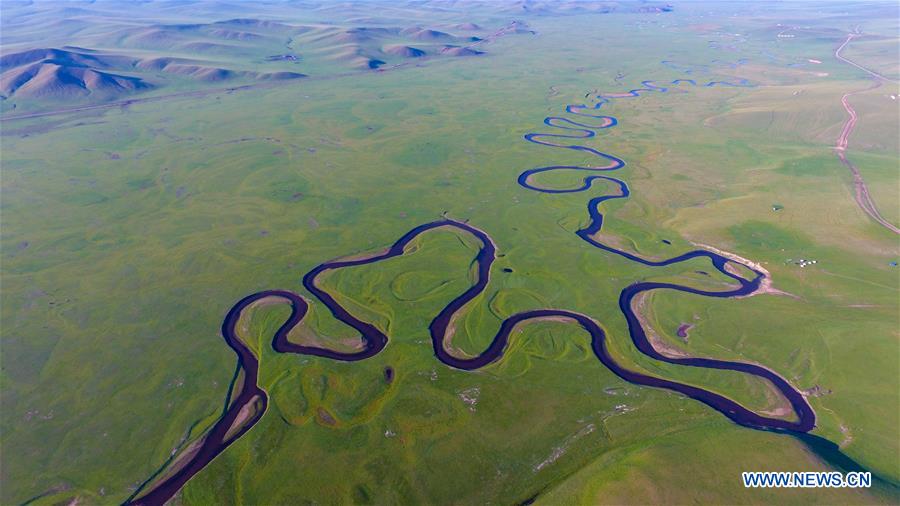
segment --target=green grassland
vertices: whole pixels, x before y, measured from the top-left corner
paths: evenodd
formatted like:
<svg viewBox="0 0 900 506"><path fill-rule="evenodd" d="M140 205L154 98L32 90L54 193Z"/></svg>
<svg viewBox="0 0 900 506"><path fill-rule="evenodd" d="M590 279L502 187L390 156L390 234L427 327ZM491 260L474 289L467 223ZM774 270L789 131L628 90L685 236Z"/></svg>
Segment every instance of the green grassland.
<svg viewBox="0 0 900 506"><path fill-rule="evenodd" d="M843 55L860 64L869 68L876 68L882 75L895 80L900 76L900 64L897 63L900 58L900 50L898 50L897 39L886 36L869 39L860 40L858 44L854 43Z"/></svg>
<svg viewBox="0 0 900 506"><path fill-rule="evenodd" d="M51 504L79 497L86 504L118 504L218 417L235 373L235 358L218 333L222 318L235 301L258 290L280 288L302 292L300 276L323 261L383 249L416 225L450 214L487 231L499 247L489 286L459 320L451 345L467 355L483 351L505 317L524 310L551 307L585 312L604 324L612 354L628 367L721 392L758 411L781 403L764 381L731 372L680 367L651 360L634 349L616 301L622 288L651 279L721 290L729 280L700 259L664 268L647 268L590 247L572 233L587 223L586 201L609 187L568 195L540 195L515 184L521 170L546 165L592 163L581 154L527 143L521 135L543 129L541 121L595 89L609 92L638 87L643 79L752 80L758 88L699 87L612 102L605 110L620 122L585 143L628 161L615 175L629 183L631 199L606 202L603 239L650 257L665 258L705 243L759 262L771 272L775 287L791 294L720 300L664 291L653 293L647 315L660 339L693 355L764 363L804 390L818 385L824 394L811 399L819 421L814 432L840 444L847 454L886 481L869 490L744 490L741 470L826 470L826 466L793 438L740 428L702 404L669 392L633 386L617 378L594 358L584 331L558 322L532 323L515 333L505 359L473 373L449 369L434 358L426 324L471 282L475 240L443 229L425 234L400 258L331 273L320 284L355 313L387 331L391 343L374 358L352 364L273 352L270 338L289 312L284 305L263 306L246 315L243 336L260 357L260 386L270 394L269 409L258 424L183 488L180 504L518 503L537 496L538 503L897 503L900 474L898 302L898 239L862 214L852 197L852 178L831 151L845 118L840 96L871 84L863 73L830 57L841 35L775 39L780 16L814 15L805 10L735 18L711 1L668 14L522 15L538 35L498 38L480 57L432 60L420 68L311 80L3 124L0 214L3 280L0 423L3 449L1 503ZM898 223L897 117L885 108L894 83L855 98L860 120L847 155L859 166L884 217ZM292 338L352 347L355 335L313 300L312 313ZM690 75L661 65L662 59L697 64L741 58L749 63ZM861 44L846 54L877 68L884 47ZM579 185L583 174L541 174L539 182L558 189ZM809 23L849 31L859 20L823 16ZM694 323L687 344L674 334L681 322ZM382 373L390 365L397 373L389 384ZM822 64L788 67L810 57ZM870 29L891 33L881 20ZM801 269L798 258L818 260Z"/></svg>

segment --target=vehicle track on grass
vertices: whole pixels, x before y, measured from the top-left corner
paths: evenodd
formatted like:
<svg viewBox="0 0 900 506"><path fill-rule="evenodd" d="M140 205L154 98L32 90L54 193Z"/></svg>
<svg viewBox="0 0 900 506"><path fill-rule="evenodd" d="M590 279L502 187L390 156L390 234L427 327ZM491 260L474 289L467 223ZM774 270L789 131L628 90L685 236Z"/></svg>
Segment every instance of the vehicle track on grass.
<svg viewBox="0 0 900 506"><path fill-rule="evenodd" d="M848 159L847 154L849 138L858 121L858 115L849 102L849 98L855 95L864 93L882 86L884 82L897 82L854 62L841 55L841 51L860 33L849 33L842 44L835 49L834 57L840 61L851 65L869 74L873 78L874 84L864 89L848 92L841 97L841 103L848 115L847 119L836 142L835 151L842 164L848 168L853 176L854 188L854 198L861 209L877 223L895 234L900 234L900 229L888 221L880 214L858 167Z"/></svg>

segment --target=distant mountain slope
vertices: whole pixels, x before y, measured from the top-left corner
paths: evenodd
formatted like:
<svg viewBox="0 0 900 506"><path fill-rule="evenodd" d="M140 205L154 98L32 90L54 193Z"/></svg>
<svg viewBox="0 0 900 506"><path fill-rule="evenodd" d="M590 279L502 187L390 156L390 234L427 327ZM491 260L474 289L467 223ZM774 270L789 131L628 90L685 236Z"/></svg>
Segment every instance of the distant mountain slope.
<svg viewBox="0 0 900 506"><path fill-rule="evenodd" d="M130 65L131 59L118 55L109 55L79 48L58 49L54 48L39 48L0 56L0 92L6 97L14 96L33 98L68 98L94 94L109 95L152 88L153 86L138 77L124 75L107 70L119 66Z"/></svg>
<svg viewBox="0 0 900 506"><path fill-rule="evenodd" d="M408 58L422 57L426 55L426 52L420 49L414 47L403 45L391 45L383 47L383 53Z"/></svg>
<svg viewBox="0 0 900 506"><path fill-rule="evenodd" d="M118 55L111 55L102 53L89 49L67 46L63 48L37 48L0 56L0 71L5 71L11 68L33 63L55 63L59 65L101 68L107 68L129 63L131 59Z"/></svg>
<svg viewBox="0 0 900 506"><path fill-rule="evenodd" d="M14 68L0 75L0 91L5 96L14 96L33 98L64 98L95 94L115 94L152 88L150 84L139 78L115 74L84 67L47 62L42 62Z"/></svg>
<svg viewBox="0 0 900 506"><path fill-rule="evenodd" d="M325 77L355 70L363 72L400 67L407 62L486 54L489 41L504 35L533 34L524 23L442 15L428 23L413 10L386 2L374 10L372 5L337 6L333 3L258 5L249 10L244 3L160 2L151 7L138 1L127 9L114 8L112 4L86 3L76 7L71 3L50 1L35 4L24 2L5 8L0 24L0 109L43 108L37 99L62 99L83 103L105 101L130 94L173 87L201 89L222 82L247 84L259 81L293 80L310 76Z"/></svg>
<svg viewBox="0 0 900 506"><path fill-rule="evenodd" d="M292 79L306 77L306 75L298 72L285 71L265 72L235 70L214 66L202 61L182 58L166 57L158 57L139 61L134 64L136 69L159 72L193 78L204 82L213 82L236 78L247 78L271 80Z"/></svg>

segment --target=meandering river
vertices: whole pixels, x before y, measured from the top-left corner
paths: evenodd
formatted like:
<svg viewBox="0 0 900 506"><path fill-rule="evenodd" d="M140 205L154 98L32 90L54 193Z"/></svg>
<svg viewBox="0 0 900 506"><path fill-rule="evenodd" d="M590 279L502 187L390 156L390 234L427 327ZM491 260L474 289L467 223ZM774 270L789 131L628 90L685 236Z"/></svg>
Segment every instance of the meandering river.
<svg viewBox="0 0 900 506"><path fill-rule="evenodd" d="M128 504L160 505L169 500L188 481L244 433L250 430L265 413L269 395L258 385L259 360L239 336L236 329L242 313L256 302L275 297L291 305L291 314L273 336L272 345L276 352L309 355L347 362L368 359L384 349L390 338L375 326L354 316L316 283L323 273L353 266L372 264L403 255L407 245L420 235L438 228L451 228L474 237L481 243L475 260L477 271L474 284L447 304L428 325L436 358L448 367L474 371L502 359L513 330L531 320L549 318L568 321L583 328L591 337L592 351L600 362L619 377L633 384L670 390L704 403L740 426L795 435L833 465L849 469L859 469L858 465L840 452L836 445L820 437L808 434L815 426L816 414L802 393L776 372L757 364L696 357L670 357L659 352L652 346L631 302L640 294L657 290L671 290L709 297L738 297L757 293L767 274L750 264L708 249L695 249L667 259L654 260L608 245L599 238L603 223L602 202L629 197L628 184L605 174L625 167L625 160L577 143L596 136L599 131L616 126L618 120L600 112L611 100L638 97L650 92L665 93L670 89L645 80L640 88L616 95L598 95L593 105L575 104L565 106L566 115L546 117L543 124L561 131L557 133L528 133L523 137L531 143L581 152L597 157L601 163L595 166L556 165L525 170L517 180L522 187L542 193L570 193L590 191L594 181L604 180L618 190L615 194L595 196L588 201L589 224L575 234L594 248L649 267L667 266L700 257L708 259L714 269L736 282L736 288L719 291L704 290L671 283L638 282L621 291L618 306L628 325L631 340L640 353L659 361L685 366L736 371L766 379L790 402L796 420L763 416L726 397L706 389L638 372L619 364L608 351L605 331L600 323L588 315L561 308L547 308L515 314L504 320L489 346L475 357L461 358L449 353L445 342L452 333L454 317L487 288L498 248L487 233L468 223L446 218L416 226L384 251L350 259L322 263L303 276L302 285L339 321L359 332L364 347L356 352L341 352L322 347L297 344L287 340L291 330L303 321L310 304L303 296L288 290L266 290L243 297L227 312L221 331L226 343L236 353L240 373L229 395L231 402L211 429L129 499ZM546 189L533 181L537 174L559 170L587 172L580 186L570 189ZM700 85L692 80L675 80L668 86L749 86L745 81L734 83L715 81ZM730 263L742 265L748 277L741 277Z"/></svg>

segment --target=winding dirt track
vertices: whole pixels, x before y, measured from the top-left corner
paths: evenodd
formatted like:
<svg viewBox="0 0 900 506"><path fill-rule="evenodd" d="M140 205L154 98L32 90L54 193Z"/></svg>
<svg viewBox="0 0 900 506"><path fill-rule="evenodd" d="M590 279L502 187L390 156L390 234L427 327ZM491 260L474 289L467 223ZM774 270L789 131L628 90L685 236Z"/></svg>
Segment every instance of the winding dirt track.
<svg viewBox="0 0 900 506"><path fill-rule="evenodd" d="M389 337L375 326L354 316L316 283L321 274L338 269L375 263L403 255L408 244L420 235L444 226L474 236L481 244L474 263L477 267L474 283L445 306L428 326L437 360L450 367L471 372L502 359L514 329L530 320L552 319L576 324L591 336L592 350L599 361L620 378L633 384L670 390L701 402L740 426L795 436L833 465L853 470L862 469L828 440L808 433L815 428L816 415L803 393L775 371L758 364L687 356L675 357L664 355L652 345L632 303L640 294L656 290L670 290L710 297L741 297L758 293L768 281L765 270L735 255L703 247L663 260L651 260L606 244L598 238L604 219L599 207L605 200L627 198L630 193L626 182L605 175L588 175L580 187L569 189L545 189L534 183L532 175L556 170L598 172L614 171L626 166L623 160L590 147L562 142L592 138L599 131L616 126L616 118L595 113L612 99L640 97L644 92L668 92L668 88L645 80L643 87L617 95L598 96L599 101L591 105L573 104L566 106L566 113L581 118L547 117L543 123L566 133L528 133L524 140L540 145L573 150L601 158L602 166L559 165L530 169L518 176L520 186L534 191L551 194L588 191L595 180L605 180L617 186L617 194L596 196L588 201L589 225L575 233L589 246L649 267L667 266L698 258L707 259L716 271L737 283L724 291L710 291L670 283L636 282L621 291L618 303L636 350L655 360L683 366L737 371L764 379L789 401L796 421L756 413L726 397L706 389L638 372L620 365L608 351L605 332L599 322L584 313L563 309L549 308L520 312L505 319L488 347L477 356L461 358L448 351L446 342L454 331L453 320L487 288L498 247L487 233L470 224L445 218L416 226L387 249L376 253L326 262L309 271L303 278L303 285L336 319L359 332L364 348L353 352L340 352L317 346L300 345L287 340L291 330L301 323L309 309L309 300L289 290L268 290L251 294L237 302L228 312L222 324L222 336L237 356L240 384L233 386L226 398L232 399L215 425L180 458L144 483L125 504L161 505L173 497L186 483L261 419L268 404L268 393L258 385L259 361L235 330L245 309L259 301L278 297L291 305L291 314L273 336L272 347L276 352L315 356L346 362L363 360L375 356L389 344ZM712 82L700 85L691 80L676 80L671 86L749 86L745 83ZM736 273L735 264L743 265L750 279Z"/></svg>
<svg viewBox="0 0 900 506"><path fill-rule="evenodd" d="M851 33L835 51L833 56L838 60L851 65L869 74L875 82L867 88L846 93L841 97L841 103L848 114L848 118L837 140L835 148L836 153L841 162L850 170L854 181L855 199L860 208L876 222L895 234L900 234L900 229L882 217L859 170L847 157L847 151L849 138L859 119L849 100L851 96L863 93L882 86L884 82L896 82L880 74L854 62L841 55L841 52L859 33Z"/></svg>

